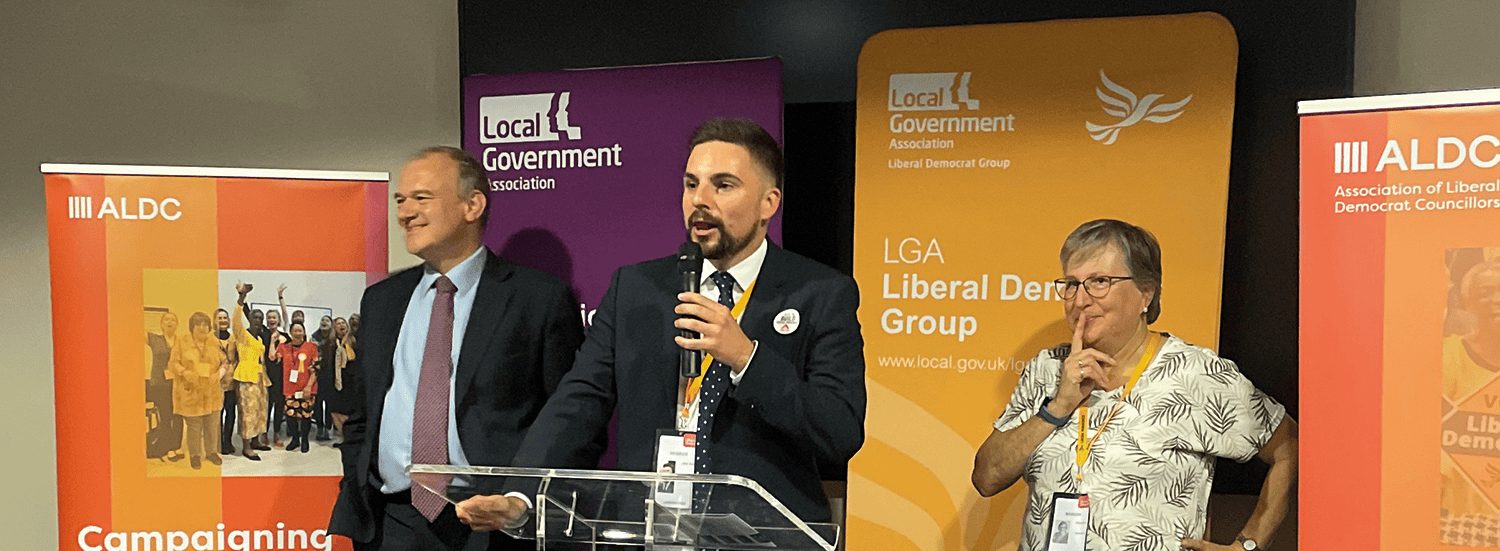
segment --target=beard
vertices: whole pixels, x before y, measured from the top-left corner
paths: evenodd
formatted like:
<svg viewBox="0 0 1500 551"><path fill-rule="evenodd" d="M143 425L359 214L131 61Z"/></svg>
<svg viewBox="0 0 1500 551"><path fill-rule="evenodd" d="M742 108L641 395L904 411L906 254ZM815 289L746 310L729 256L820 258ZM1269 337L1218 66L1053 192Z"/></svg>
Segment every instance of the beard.
<svg viewBox="0 0 1500 551"><path fill-rule="evenodd" d="M754 234L754 227L741 236L736 236L730 233L722 221L702 211L696 211L689 219L687 232L688 240L696 242L703 247L703 258L710 260L724 260L735 256L744 250L750 242ZM692 233L692 226L696 223L706 223L714 226L717 230L717 238L710 243L702 241Z"/></svg>

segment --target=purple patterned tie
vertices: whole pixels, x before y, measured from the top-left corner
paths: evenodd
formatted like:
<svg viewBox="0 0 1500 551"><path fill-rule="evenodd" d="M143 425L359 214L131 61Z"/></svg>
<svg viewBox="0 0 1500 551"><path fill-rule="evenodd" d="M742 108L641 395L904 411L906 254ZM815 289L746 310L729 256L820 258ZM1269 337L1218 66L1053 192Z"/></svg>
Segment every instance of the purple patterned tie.
<svg viewBox="0 0 1500 551"><path fill-rule="evenodd" d="M450 376L452 368L453 302L456 286L445 276L440 276L435 283L437 294L433 304L417 392L412 430L412 464L449 464L448 433L450 390ZM446 503L444 498L430 491L414 488L411 494L413 506L430 522L441 512ZM445 475L437 478L436 487L431 490L443 491L451 477Z"/></svg>
<svg viewBox="0 0 1500 551"><path fill-rule="evenodd" d="M714 419L714 413L721 402L730 384L730 366L718 361L714 361L704 376L699 398L699 420L695 446L695 474L708 474L712 472L711 438ZM719 292L718 302L732 310L734 306L733 291L735 280L728 272L718 271L710 276L717 287ZM695 496L698 512L703 512L711 485L698 483L695 487Z"/></svg>

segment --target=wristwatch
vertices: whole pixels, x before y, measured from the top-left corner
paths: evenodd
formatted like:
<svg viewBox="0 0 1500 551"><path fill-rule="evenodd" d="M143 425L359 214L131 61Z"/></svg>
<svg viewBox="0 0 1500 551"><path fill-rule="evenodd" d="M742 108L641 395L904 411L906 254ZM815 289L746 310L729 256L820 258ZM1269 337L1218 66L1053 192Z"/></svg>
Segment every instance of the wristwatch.
<svg viewBox="0 0 1500 551"><path fill-rule="evenodd" d="M1071 413L1064 417L1059 418L1052 414L1046 407L1053 399L1051 396L1043 400L1039 409L1037 415L1047 422L1059 428L1066 426L1071 417Z"/></svg>
<svg viewBox="0 0 1500 551"><path fill-rule="evenodd" d="M1236 538L1235 542L1240 543L1245 551L1254 551L1260 547L1255 540L1241 536Z"/></svg>

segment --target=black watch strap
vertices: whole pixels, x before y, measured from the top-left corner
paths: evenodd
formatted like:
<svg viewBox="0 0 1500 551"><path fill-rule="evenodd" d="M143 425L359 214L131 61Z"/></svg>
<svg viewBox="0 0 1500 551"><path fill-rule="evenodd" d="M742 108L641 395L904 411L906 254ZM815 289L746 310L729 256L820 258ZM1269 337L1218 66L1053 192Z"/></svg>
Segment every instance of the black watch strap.
<svg viewBox="0 0 1500 551"><path fill-rule="evenodd" d="M1037 415L1047 422L1059 428L1066 426L1072 414L1060 418L1052 414L1046 407L1053 399L1051 396L1043 400L1038 410Z"/></svg>

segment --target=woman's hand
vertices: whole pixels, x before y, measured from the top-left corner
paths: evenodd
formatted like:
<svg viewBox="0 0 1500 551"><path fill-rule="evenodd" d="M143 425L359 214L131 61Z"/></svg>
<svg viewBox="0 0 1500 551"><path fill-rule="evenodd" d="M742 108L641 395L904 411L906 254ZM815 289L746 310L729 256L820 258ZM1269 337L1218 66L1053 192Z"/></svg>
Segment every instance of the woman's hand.
<svg viewBox="0 0 1500 551"><path fill-rule="evenodd" d="M1097 350L1083 347L1082 339L1087 325L1087 318L1080 317L1074 332L1070 355L1063 361L1057 393L1052 402L1047 406L1051 412L1059 417L1066 417L1079 407L1091 392L1106 385L1109 379L1107 366L1113 367L1118 363L1110 356Z"/></svg>
<svg viewBox="0 0 1500 551"><path fill-rule="evenodd" d="M1183 549L1198 551L1244 551L1242 546L1238 543L1234 543L1229 545L1221 545L1205 540L1187 538L1182 540L1181 544Z"/></svg>

